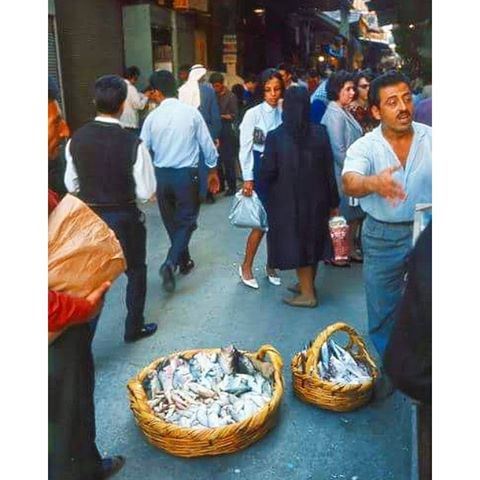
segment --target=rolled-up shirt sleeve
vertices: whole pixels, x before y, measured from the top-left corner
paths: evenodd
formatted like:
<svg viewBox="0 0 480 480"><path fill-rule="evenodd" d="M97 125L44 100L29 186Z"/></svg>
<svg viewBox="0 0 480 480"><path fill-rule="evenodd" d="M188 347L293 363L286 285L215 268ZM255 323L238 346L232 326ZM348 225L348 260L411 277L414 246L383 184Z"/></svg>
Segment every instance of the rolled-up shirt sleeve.
<svg viewBox="0 0 480 480"><path fill-rule="evenodd" d="M70 150L71 139L66 143L65 153L66 167L64 177L64 182L68 192L73 193L79 193L79 185L78 176L73 160Z"/></svg>
<svg viewBox="0 0 480 480"><path fill-rule="evenodd" d="M131 104L134 109L139 110L140 110L144 109L148 101L148 97L142 93L137 90L134 86L130 85L129 88L131 91Z"/></svg>
<svg viewBox="0 0 480 480"><path fill-rule="evenodd" d="M137 151L137 157L133 168L133 172L136 188L136 197L142 202L146 202L156 192L156 180L151 157L143 142L139 144Z"/></svg>
<svg viewBox="0 0 480 480"><path fill-rule="evenodd" d="M252 110L247 110L240 125L240 138L239 161L241 167L243 180L246 181L253 181L253 168L254 164L253 149L253 135L255 126L254 123L254 115L252 114Z"/></svg>
<svg viewBox="0 0 480 480"><path fill-rule="evenodd" d="M140 139L141 139L146 149L150 151L152 149L151 140L150 128L151 124L151 115L149 115L145 120L142 127L140 135Z"/></svg>
<svg viewBox="0 0 480 480"><path fill-rule="evenodd" d="M207 126L201 114L196 110L195 121L195 135L205 159L205 163L208 167L213 168L217 166L217 160L218 154L214 144Z"/></svg>
<svg viewBox="0 0 480 480"><path fill-rule="evenodd" d="M352 144L347 151L342 172L342 176L346 173L350 172L357 173L363 175L371 175L371 163L368 157L368 152L364 144L363 137Z"/></svg>

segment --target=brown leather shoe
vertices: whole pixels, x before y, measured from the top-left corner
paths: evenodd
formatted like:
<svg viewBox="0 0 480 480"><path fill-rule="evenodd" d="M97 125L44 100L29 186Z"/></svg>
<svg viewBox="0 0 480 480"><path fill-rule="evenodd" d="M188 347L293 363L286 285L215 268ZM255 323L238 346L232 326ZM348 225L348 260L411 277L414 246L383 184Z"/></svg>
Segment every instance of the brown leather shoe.
<svg viewBox="0 0 480 480"><path fill-rule="evenodd" d="M317 300L315 298L310 300L308 299L304 299L300 295L290 298L283 298L283 302L291 306L298 307L311 308L315 308L318 304Z"/></svg>

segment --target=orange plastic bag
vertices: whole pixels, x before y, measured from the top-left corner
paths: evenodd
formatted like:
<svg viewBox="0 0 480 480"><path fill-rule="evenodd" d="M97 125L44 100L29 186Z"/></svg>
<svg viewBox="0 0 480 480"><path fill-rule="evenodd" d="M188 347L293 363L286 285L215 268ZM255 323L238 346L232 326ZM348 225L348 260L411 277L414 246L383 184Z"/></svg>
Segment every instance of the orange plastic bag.
<svg viewBox="0 0 480 480"><path fill-rule="evenodd" d="M48 222L48 282L49 290L64 292L77 297L86 297L104 282L109 281L113 282L126 268L126 263L121 246L114 233L101 218L96 215L87 205L77 198L67 194L50 214Z"/></svg>

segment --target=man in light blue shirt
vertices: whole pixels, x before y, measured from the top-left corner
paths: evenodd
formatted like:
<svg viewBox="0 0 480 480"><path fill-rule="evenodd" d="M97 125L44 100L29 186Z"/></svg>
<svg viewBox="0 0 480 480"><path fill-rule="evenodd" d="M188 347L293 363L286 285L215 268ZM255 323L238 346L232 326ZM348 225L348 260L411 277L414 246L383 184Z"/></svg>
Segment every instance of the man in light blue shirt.
<svg viewBox="0 0 480 480"><path fill-rule="evenodd" d="M355 142L347 151L342 177L345 194L360 198L360 205L367 215L362 231L362 247L364 255L363 275L365 284L370 335L377 350L383 356L394 323L393 315L404 289L404 279L407 268L407 261L412 248L413 222L416 203L431 203L432 191L431 127L413 122L414 106L408 79L401 73L392 70L372 81L369 92L369 99L373 116L381 122L380 126Z"/></svg>
<svg viewBox="0 0 480 480"><path fill-rule="evenodd" d="M208 178L208 185L213 194L219 191L219 181L216 171L218 154L205 122L197 109L181 102L176 98L177 90L175 78L169 71L155 71L150 78L150 83L153 90L150 98L160 105L150 113L144 122L140 136L145 145L152 153L157 183L157 200L162 218L170 239L171 245L165 261L160 269L164 289L171 293L175 288L174 274L178 265L180 273L188 274L195 265L190 256L188 246L192 233L196 229L199 210L199 182L198 167L200 151L204 154L206 166L210 167Z"/></svg>

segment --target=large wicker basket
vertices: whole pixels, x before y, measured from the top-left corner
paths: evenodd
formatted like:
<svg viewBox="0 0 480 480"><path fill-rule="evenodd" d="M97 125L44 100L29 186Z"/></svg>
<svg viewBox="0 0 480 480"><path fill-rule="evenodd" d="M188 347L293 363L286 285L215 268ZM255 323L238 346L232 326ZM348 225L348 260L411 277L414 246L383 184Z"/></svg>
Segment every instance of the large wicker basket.
<svg viewBox="0 0 480 480"><path fill-rule="evenodd" d="M283 363L279 353L272 345L264 345L255 353L241 352L249 357L261 360L268 354L274 370L273 381L273 395L271 401L262 408L254 415L240 422L234 424L216 428L194 429L182 427L160 420L152 411L147 402L147 397L142 384L148 373L155 369L166 357L159 358L146 367L134 378L129 381L127 387L129 392L130 406L137 424L151 444L177 456L188 457L208 456L232 453L247 447L261 438L275 425L276 416L284 390L282 373ZM221 349L198 349L180 352L184 359L189 359L202 350L207 353L217 352Z"/></svg>
<svg viewBox="0 0 480 480"><path fill-rule="evenodd" d="M311 403L321 408L339 412L351 411L360 407L369 401L373 392L373 387L378 375L378 370L374 362L368 353L364 341L353 328L344 323L334 323L320 333L306 353L305 371L301 368L304 362L299 352L293 357L291 365L293 385L296 395L305 402ZM317 367L322 346L333 333L343 331L349 335L349 342L346 348L355 359L361 361L369 367L372 377L371 381L360 384L339 384L324 380L320 376Z"/></svg>

